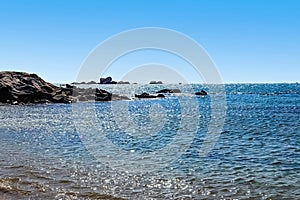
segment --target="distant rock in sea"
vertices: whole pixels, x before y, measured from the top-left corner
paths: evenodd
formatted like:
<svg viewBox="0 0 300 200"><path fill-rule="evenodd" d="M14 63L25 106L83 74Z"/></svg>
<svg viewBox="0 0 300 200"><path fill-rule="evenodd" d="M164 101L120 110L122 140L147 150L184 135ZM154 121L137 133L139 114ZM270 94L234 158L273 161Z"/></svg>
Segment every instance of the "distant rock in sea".
<svg viewBox="0 0 300 200"><path fill-rule="evenodd" d="M73 82L70 84L77 85L82 84L80 85L89 84L97 84L97 82L95 81L90 81L86 82L82 81L83 82Z"/></svg>
<svg viewBox="0 0 300 200"><path fill-rule="evenodd" d="M161 81L150 81L149 85L150 84L163 84L163 82Z"/></svg>
<svg viewBox="0 0 300 200"><path fill-rule="evenodd" d="M130 84L130 82L126 81L121 81L117 82L117 84Z"/></svg>
<svg viewBox="0 0 300 200"><path fill-rule="evenodd" d="M116 84L117 82L112 80L112 79L110 76L105 78L100 78L100 84Z"/></svg>

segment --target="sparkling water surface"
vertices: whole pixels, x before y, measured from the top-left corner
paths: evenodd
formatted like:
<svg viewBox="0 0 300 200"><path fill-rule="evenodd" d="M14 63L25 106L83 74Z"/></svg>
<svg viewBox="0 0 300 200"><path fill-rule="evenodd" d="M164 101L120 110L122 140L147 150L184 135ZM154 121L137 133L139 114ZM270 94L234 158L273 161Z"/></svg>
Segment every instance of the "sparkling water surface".
<svg viewBox="0 0 300 200"><path fill-rule="evenodd" d="M202 89L210 89L205 85L105 85L100 87L112 92L132 97L137 93L147 92L151 93L164 88L179 88L183 94L169 95L163 99L104 102L81 102L77 104L82 110L79 120L74 120L74 105L58 104L15 106L0 106L0 199L300 199L300 84L226 84L226 118L221 134L212 151L205 157L199 156L199 150L207 132L209 121L215 116L211 116L211 96L196 97L191 94ZM138 154L152 152L165 167L152 171L141 173L133 160L130 170L121 167L129 165L126 158L118 160L118 166L110 164L107 159L118 156L101 145L94 144L93 148L107 156L106 160L96 159L94 155L82 140L82 136L78 129L80 122L87 129L92 140L103 134L111 143L123 151ZM187 115L190 120L189 126L194 126L198 128L187 148L172 162L162 163L176 151L160 155L155 153L172 143L180 130L188 133L189 127L180 126L183 116L182 106L185 98L196 99L198 106L186 103ZM94 125L88 116L91 107L100 129L88 129ZM120 108L119 116L116 108ZM152 165L161 163L146 163ZM135 123L134 127L129 123Z"/></svg>

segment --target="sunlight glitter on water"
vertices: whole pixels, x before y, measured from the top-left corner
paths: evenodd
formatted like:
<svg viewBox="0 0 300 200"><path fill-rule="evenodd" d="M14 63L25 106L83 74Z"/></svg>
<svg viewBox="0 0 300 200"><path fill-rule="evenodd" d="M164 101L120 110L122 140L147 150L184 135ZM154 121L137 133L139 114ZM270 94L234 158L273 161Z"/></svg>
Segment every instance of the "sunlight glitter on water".
<svg viewBox="0 0 300 200"><path fill-rule="evenodd" d="M227 85L227 107L226 120L219 140L207 157L199 157L198 153L207 130L207 124L211 118L210 103L209 97L197 99L200 113L199 120L191 121L199 127L188 149L181 155L163 168L154 172L138 173L113 168L110 164L95 158L82 142L75 125L72 114L72 105L57 104L22 106L0 106L0 137L0 197L6 199L102 199L124 198L129 199L264 199L297 199L300 194L300 158L299 154L300 132L300 89L297 84L283 85ZM116 126L111 116L111 103L91 103L103 127L111 132L106 132L106 136L111 142L132 153L155 151L168 145L176 134L177 129L188 130L188 127L179 127L179 121L181 117L180 107L174 109L178 104L178 98L186 98L170 96L165 99L141 101L128 101L130 115L133 121L140 126L142 131L154 137L152 142L147 140L143 141L142 134L124 134L125 121L121 128ZM151 126L151 122L157 120L162 116L166 117L164 125L156 129ZM152 116L147 115L151 112L151 105L159 104L164 111ZM156 90L155 85L145 89L149 92ZM120 160L119 165L127 165L126 160ZM105 146L96 150L103 152L107 151ZM191 108L191 119L195 118L193 108ZM90 136L97 137L100 133L96 131ZM107 156L114 156L113 152L107 152ZM160 129L160 134L152 133ZM164 156L172 155L173 150ZM181 90L190 93L186 88ZM121 91L131 90L126 88ZM133 165L133 170L138 167Z"/></svg>

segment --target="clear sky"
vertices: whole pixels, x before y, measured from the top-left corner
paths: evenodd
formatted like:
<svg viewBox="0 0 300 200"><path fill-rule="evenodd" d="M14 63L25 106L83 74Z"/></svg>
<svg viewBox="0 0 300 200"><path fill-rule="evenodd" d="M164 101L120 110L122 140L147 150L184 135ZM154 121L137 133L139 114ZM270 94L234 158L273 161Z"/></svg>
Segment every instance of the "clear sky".
<svg viewBox="0 0 300 200"><path fill-rule="evenodd" d="M71 82L76 80L81 64L92 50L101 42L111 36L130 29L145 27L161 27L175 30L184 33L198 42L208 53L214 61L222 77L223 81L227 83L238 82L300 82L300 0L200 0L108 0L0 0L0 70L14 70L32 72L36 73L49 82ZM113 78L120 79L123 75L117 70L111 70ZM191 82L198 82L191 74ZM155 52L152 56L159 59Z"/></svg>

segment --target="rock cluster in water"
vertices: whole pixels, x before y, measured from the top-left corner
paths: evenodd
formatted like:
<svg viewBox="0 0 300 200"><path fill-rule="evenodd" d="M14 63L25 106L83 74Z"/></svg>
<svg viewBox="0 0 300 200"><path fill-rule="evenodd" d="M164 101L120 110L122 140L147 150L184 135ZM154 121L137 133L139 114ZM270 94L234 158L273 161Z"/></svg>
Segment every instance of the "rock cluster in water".
<svg viewBox="0 0 300 200"><path fill-rule="evenodd" d="M94 84L130 84L130 82L128 81L122 81L116 82L118 81L113 81L113 80L110 76L105 78L100 78L100 82L97 83L96 81L80 82L74 82L71 84L76 85L82 85L89 84L87 85ZM136 84L135 82L134 84Z"/></svg>

